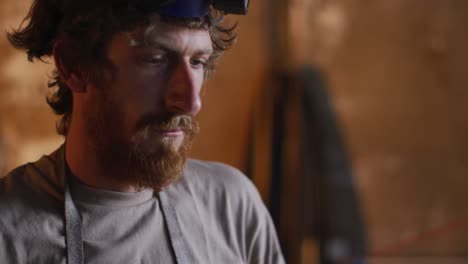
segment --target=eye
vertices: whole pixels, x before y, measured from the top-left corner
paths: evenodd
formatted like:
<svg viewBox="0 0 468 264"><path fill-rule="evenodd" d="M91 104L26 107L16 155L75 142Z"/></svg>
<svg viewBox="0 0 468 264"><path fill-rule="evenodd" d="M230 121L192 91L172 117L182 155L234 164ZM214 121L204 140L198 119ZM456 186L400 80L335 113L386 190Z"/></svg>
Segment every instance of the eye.
<svg viewBox="0 0 468 264"><path fill-rule="evenodd" d="M148 54L144 55L139 58L140 62L150 65L161 65L167 63L168 59L166 54L162 53L158 53L156 54Z"/></svg>
<svg viewBox="0 0 468 264"><path fill-rule="evenodd" d="M203 58L192 58L190 62L193 68L202 68L204 69L206 67L207 63L207 59Z"/></svg>

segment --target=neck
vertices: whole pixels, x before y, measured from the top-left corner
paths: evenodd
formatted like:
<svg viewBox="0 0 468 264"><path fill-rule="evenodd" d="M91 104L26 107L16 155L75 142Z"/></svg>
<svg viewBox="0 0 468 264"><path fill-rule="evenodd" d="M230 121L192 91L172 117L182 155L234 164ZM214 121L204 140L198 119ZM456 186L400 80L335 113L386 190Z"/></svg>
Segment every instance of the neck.
<svg viewBox="0 0 468 264"><path fill-rule="evenodd" d="M67 135L65 152L66 161L73 176L84 184L94 188L120 192L136 192L141 190L125 182L119 180L115 175L111 175L99 164L98 160L95 156L95 152L87 142L87 138L84 133L85 132L74 129L73 121Z"/></svg>

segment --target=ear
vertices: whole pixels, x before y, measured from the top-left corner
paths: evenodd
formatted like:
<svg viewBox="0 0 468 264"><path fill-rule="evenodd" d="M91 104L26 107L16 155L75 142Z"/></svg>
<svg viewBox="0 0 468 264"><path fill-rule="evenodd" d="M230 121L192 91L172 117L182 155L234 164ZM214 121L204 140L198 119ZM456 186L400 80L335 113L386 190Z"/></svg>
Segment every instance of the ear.
<svg viewBox="0 0 468 264"><path fill-rule="evenodd" d="M59 41L54 44L53 51L53 56L57 71L60 77L74 93L81 93L86 92L87 82L83 77L81 73L76 73L67 68L63 62L62 57L63 52L61 47L63 44L63 42Z"/></svg>

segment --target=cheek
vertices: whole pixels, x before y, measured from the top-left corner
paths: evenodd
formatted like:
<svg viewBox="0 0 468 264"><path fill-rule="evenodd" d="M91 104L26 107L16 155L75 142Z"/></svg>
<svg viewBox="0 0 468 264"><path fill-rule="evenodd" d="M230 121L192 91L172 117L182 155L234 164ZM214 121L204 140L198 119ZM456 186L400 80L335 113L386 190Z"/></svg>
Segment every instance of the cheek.
<svg viewBox="0 0 468 264"><path fill-rule="evenodd" d="M144 74L140 72L130 72L128 70L126 74L119 74L118 78L115 79L111 88L113 96L120 109L121 113L119 114L123 124L123 133L129 136L133 135L137 123L143 115L161 111L157 108L162 104L158 103L161 99L161 91L160 87L163 82L159 76L152 74Z"/></svg>
<svg viewBox="0 0 468 264"><path fill-rule="evenodd" d="M200 70L202 71L196 73L194 80L196 86L198 90L198 94L200 94L200 93L205 81L205 74L203 70Z"/></svg>
<svg viewBox="0 0 468 264"><path fill-rule="evenodd" d="M138 112L146 112L150 110L154 111L156 106L161 103L163 95L164 80L160 74L142 71L136 71L127 75L118 85L122 87L122 97L127 103L130 110Z"/></svg>

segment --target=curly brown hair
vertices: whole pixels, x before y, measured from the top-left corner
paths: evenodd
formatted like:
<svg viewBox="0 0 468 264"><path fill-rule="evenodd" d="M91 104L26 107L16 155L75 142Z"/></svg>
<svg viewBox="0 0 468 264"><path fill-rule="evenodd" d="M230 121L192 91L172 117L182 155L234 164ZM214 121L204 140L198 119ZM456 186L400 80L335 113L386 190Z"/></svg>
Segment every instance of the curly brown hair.
<svg viewBox="0 0 468 264"><path fill-rule="evenodd" d="M61 41L60 49L55 51L60 58L65 68L70 71L79 72L84 79L95 83L99 83L105 81L103 76L107 76L112 67L105 52L112 36L119 32L129 32L140 27L146 27L150 25L150 18L163 6L165 1L151 0L101 0L97 1L87 0L35 0L19 28L7 34L7 38L15 48L25 50L29 61L36 59L42 60L52 55L56 44ZM191 28L207 29L210 34L214 51L210 59L210 63L207 68L206 77L214 68L215 63L221 54L232 46L236 39L235 29L237 25L225 25L223 13L211 7L209 14L204 17L189 19L183 19L165 16L161 16L161 20L170 23L174 23ZM57 132L63 136L67 135L71 119L73 104L73 93L55 70L48 84L49 90L46 101L56 114L62 116L57 125Z"/></svg>

